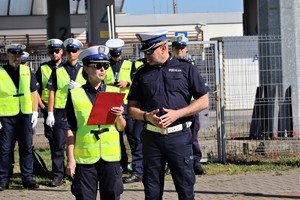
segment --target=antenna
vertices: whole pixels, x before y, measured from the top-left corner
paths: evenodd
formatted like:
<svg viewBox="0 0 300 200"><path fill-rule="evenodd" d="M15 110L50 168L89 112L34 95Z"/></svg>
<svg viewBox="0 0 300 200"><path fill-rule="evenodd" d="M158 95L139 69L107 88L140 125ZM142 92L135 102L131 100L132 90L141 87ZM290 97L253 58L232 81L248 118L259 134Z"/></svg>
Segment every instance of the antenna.
<svg viewBox="0 0 300 200"><path fill-rule="evenodd" d="M177 0L173 0L173 13L176 14L177 12Z"/></svg>

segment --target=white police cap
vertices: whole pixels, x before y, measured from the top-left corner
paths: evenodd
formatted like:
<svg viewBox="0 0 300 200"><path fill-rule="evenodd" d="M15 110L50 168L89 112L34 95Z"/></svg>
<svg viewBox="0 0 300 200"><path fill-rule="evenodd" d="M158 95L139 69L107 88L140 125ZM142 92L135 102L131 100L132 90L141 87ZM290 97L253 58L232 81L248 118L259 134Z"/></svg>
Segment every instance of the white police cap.
<svg viewBox="0 0 300 200"><path fill-rule="evenodd" d="M77 50L82 48L83 44L77 39L73 38L70 38L66 39L63 43L63 44L66 49L77 49Z"/></svg>
<svg viewBox="0 0 300 200"><path fill-rule="evenodd" d="M145 51L150 49L154 47L155 45L156 44L167 39L166 34L169 32L166 30L158 30L156 31L140 33L136 33L136 37L138 38L142 45L141 50L141 51Z"/></svg>
<svg viewBox="0 0 300 200"><path fill-rule="evenodd" d="M24 51L22 57L21 56L21 61L26 62L29 56L29 53Z"/></svg>
<svg viewBox="0 0 300 200"><path fill-rule="evenodd" d="M60 39L50 39L45 42L45 46L50 49L52 49L61 48L63 43Z"/></svg>
<svg viewBox="0 0 300 200"><path fill-rule="evenodd" d="M184 36L180 35L181 36L175 36L170 39L170 41L172 44L172 46L187 46L188 40L188 38Z"/></svg>
<svg viewBox="0 0 300 200"><path fill-rule="evenodd" d="M23 54L23 52L26 48L26 46L22 44L8 44L10 45L6 45L5 48L6 52L16 53L21 54Z"/></svg>
<svg viewBox="0 0 300 200"><path fill-rule="evenodd" d="M108 40L105 44L109 49L110 51L110 55L113 57L120 56L120 55L122 51L122 47L124 46L125 42L121 39L112 39Z"/></svg>
<svg viewBox="0 0 300 200"><path fill-rule="evenodd" d="M125 42L121 39L112 39L108 40L105 44L110 50L117 50L122 49L123 45L124 47Z"/></svg>
<svg viewBox="0 0 300 200"><path fill-rule="evenodd" d="M93 46L86 49L81 52L78 59L82 61L84 65L87 65L91 63L108 62L109 58L109 48L103 45L98 45L100 46Z"/></svg>

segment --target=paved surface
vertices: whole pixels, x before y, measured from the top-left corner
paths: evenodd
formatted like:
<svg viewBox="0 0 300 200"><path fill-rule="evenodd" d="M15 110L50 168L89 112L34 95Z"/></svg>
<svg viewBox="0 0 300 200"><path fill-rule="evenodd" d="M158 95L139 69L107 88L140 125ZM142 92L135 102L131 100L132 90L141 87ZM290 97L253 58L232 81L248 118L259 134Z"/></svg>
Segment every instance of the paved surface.
<svg viewBox="0 0 300 200"><path fill-rule="evenodd" d="M278 172L272 171L260 173L239 175L213 175L197 176L197 183L195 186L195 200L222 200L226 199L233 200L271 200L276 199L285 200L300 199L300 169L293 169L293 170ZM20 187L16 186L4 191L0 192L0 200L21 200L25 199L36 200L63 200L74 199L70 191L70 185L65 185L55 188L53 188L42 185L38 190L25 190ZM142 183L124 184L124 192L121 197L122 200L140 200L144 199L143 187ZM172 181L169 180L165 182L165 189L163 199L166 200L174 200L178 199L174 186Z"/></svg>
<svg viewBox="0 0 300 200"><path fill-rule="evenodd" d="M274 200L278 199L283 200L287 200L300 199L300 169L293 169L293 170L277 172L275 171L271 171L260 173L252 173L240 175L213 175L197 176L195 188L195 199L198 200L255 200ZM70 190L70 184L63 185L59 187L53 188L42 184L38 190L25 190L20 186L9 187L10 189L0 192L0 200L64 200L75 199ZM124 184L124 192L121 197L121 200L140 200L144 199L143 184L141 183ZM165 183L163 200L174 200L178 199L173 183L168 176ZM35 146L40 146L47 145L47 142L42 134L42 125L40 120L37 127L34 139Z"/></svg>

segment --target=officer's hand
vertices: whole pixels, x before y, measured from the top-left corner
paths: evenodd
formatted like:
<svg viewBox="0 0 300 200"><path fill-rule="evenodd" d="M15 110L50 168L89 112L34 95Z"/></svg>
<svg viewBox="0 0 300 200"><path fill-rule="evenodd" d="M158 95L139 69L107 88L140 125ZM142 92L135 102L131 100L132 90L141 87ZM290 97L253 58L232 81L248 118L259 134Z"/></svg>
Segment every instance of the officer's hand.
<svg viewBox="0 0 300 200"><path fill-rule="evenodd" d="M151 122L153 125L154 123L154 125L159 127L160 118L155 114L159 113L159 109L155 109L157 110L154 110L150 112L148 112L146 117L147 121Z"/></svg>
<svg viewBox="0 0 300 200"><path fill-rule="evenodd" d="M55 122L55 119L53 113L54 112L48 112L48 116L46 120L46 124L50 127L54 127L53 126Z"/></svg>
<svg viewBox="0 0 300 200"><path fill-rule="evenodd" d="M48 112L48 106L44 106L44 109L43 107L42 111L45 116Z"/></svg>
<svg viewBox="0 0 300 200"><path fill-rule="evenodd" d="M127 87L128 82L126 81L119 81L118 86L119 88L123 88Z"/></svg>
<svg viewBox="0 0 300 200"><path fill-rule="evenodd" d="M73 89L81 87L80 86L78 83L72 80L71 80L69 84L68 85L68 89L72 90Z"/></svg>
<svg viewBox="0 0 300 200"><path fill-rule="evenodd" d="M166 128L174 122L180 117L180 111L176 110L169 109L165 108L163 108L163 111L167 114L165 114L161 116L160 117L161 121L160 122L161 128Z"/></svg>
<svg viewBox="0 0 300 200"><path fill-rule="evenodd" d="M66 172L67 176L71 179L73 179L75 174L76 163L74 159L68 159L68 163L66 168Z"/></svg>
<svg viewBox="0 0 300 200"><path fill-rule="evenodd" d="M0 129L2 129L2 125L0 121Z"/></svg>
<svg viewBox="0 0 300 200"><path fill-rule="evenodd" d="M31 122L32 124L32 128L33 128L37 125L38 119L38 112L37 111L33 111Z"/></svg>

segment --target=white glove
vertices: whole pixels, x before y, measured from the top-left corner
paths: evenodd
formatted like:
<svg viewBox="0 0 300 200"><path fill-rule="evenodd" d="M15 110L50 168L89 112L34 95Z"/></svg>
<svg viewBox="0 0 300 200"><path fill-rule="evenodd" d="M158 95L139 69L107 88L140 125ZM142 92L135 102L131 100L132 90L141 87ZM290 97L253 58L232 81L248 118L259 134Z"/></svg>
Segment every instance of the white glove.
<svg viewBox="0 0 300 200"><path fill-rule="evenodd" d="M53 113L54 112L48 112L48 116L46 120L46 124L50 127L54 127L53 126L55 122L55 119Z"/></svg>
<svg viewBox="0 0 300 200"><path fill-rule="evenodd" d="M0 121L0 129L2 129L2 125Z"/></svg>
<svg viewBox="0 0 300 200"><path fill-rule="evenodd" d="M38 119L38 112L37 111L33 111L31 122L32 124L32 128L33 128L37 125Z"/></svg>
<svg viewBox="0 0 300 200"><path fill-rule="evenodd" d="M71 80L69 84L68 85L68 89L72 90L73 89L81 87L80 86L78 83L72 80Z"/></svg>

